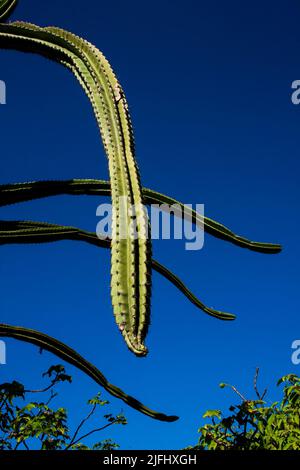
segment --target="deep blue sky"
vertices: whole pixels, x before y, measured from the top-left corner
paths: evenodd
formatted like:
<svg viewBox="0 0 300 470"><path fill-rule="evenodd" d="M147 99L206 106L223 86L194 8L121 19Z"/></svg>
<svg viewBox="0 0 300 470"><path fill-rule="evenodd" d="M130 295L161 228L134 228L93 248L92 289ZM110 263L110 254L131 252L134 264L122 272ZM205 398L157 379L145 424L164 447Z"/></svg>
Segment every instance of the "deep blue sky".
<svg viewBox="0 0 300 470"><path fill-rule="evenodd" d="M117 427L98 438L113 437L126 449L151 448L180 448L195 442L202 414L208 408L227 408L235 399L228 390L220 390L217 385L222 381L233 383L247 396L252 397L252 382L255 366L261 367L261 383L270 389L270 400L278 396L273 383L283 374L300 370L291 363L291 342L300 338L299 313L299 144L300 108L291 103L291 82L300 78L300 7L297 1L253 1L247 4L236 1L134 1L54 1L21 0L13 18L45 25L60 26L87 38L103 51L114 67L127 95L134 125L138 160L144 185L173 196L187 203L204 203L207 215L227 225L240 234L260 241L281 242L285 248L282 254L271 256L255 253L206 236L204 249L198 252L186 252L182 241L155 241L154 257L174 270L208 305L236 313L239 318L233 323L223 323L202 314L165 280L155 273L153 281L152 322L147 342L150 352L146 359L138 359L127 350L114 322L109 295L109 253L77 242L63 242L50 245L1 247L1 321L35 328L53 335L71 345L99 367L109 380L157 410L180 415L179 422L168 424L152 420L111 398L113 412L124 411L130 423L126 428ZM0 50L0 78L7 82L7 106L0 106L1 126L1 183L40 179L108 178L107 163L88 100L70 72L38 56ZM95 198L58 197L1 209L1 219L33 219L73 225L92 230L97 226L96 207L102 200ZM40 373L50 365L61 361L47 353L39 355L35 347L10 340L7 344L9 364L0 367L0 381L17 379L32 387L41 385ZM74 378L73 386L65 385L56 404L68 406L74 424L86 413L85 401L99 390L90 379L68 366Z"/></svg>

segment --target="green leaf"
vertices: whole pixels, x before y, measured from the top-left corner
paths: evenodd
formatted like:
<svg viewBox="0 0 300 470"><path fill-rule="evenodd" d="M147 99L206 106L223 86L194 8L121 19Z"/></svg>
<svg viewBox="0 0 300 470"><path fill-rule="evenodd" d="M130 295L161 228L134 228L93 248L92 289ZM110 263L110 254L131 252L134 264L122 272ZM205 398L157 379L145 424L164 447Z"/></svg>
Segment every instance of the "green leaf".
<svg viewBox="0 0 300 470"><path fill-rule="evenodd" d="M208 410L203 414L203 418L213 418L211 417L219 418L220 420L221 416L221 411L219 410Z"/></svg>

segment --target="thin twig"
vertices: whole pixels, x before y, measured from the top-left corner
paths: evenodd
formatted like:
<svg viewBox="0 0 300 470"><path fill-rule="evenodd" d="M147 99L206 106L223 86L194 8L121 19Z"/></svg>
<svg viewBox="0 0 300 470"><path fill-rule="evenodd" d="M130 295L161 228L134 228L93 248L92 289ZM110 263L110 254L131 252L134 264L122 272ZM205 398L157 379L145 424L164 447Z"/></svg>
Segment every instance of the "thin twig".
<svg viewBox="0 0 300 470"><path fill-rule="evenodd" d="M257 367L255 372L254 379L254 389L257 396L259 400L263 400L267 392L267 387L262 394L259 393L257 385L258 378L259 372L259 367Z"/></svg>
<svg viewBox="0 0 300 470"><path fill-rule="evenodd" d="M248 401L233 385L230 385L231 389L244 401L242 402L246 402Z"/></svg>
<svg viewBox="0 0 300 470"><path fill-rule="evenodd" d="M27 393L43 393L48 391L55 386L58 381L59 380L54 379L49 386L45 387L44 389L30 390L25 389L24 392Z"/></svg>
<svg viewBox="0 0 300 470"><path fill-rule="evenodd" d="M117 420L114 420L114 421L107 424L100 428L95 429L89 432L82 436L72 443L72 445L74 445L87 437L97 432L99 432L106 429L107 428L111 426L117 422ZM71 444L70 444L64 449L67 450L70 448Z"/></svg>
<svg viewBox="0 0 300 470"><path fill-rule="evenodd" d="M23 441L22 442L22 443L26 449L27 450L29 451L30 450L25 440Z"/></svg>
<svg viewBox="0 0 300 470"><path fill-rule="evenodd" d="M51 395L48 400L45 404L47 407L52 400L53 399L57 396L57 393L53 392L53 390L51 390Z"/></svg>
<svg viewBox="0 0 300 470"><path fill-rule="evenodd" d="M82 427L90 418L94 413L96 409L97 405L95 403L93 407L91 410L85 418L81 421L76 430L70 442L65 450L72 446L79 432Z"/></svg>

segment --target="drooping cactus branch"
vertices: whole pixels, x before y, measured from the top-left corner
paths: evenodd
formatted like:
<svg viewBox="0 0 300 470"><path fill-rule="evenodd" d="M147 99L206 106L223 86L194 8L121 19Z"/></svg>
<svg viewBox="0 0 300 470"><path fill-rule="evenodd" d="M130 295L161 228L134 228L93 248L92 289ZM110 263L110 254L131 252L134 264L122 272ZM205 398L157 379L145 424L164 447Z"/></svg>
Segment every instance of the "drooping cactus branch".
<svg viewBox="0 0 300 470"><path fill-rule="evenodd" d="M147 213L144 209L139 173L135 159L133 134L127 105L124 94L109 64L101 52L85 41L65 31L54 28L42 28L25 22L17 22L8 24L0 24L0 47L39 53L68 67L73 71L90 99L98 123L109 164L113 210L111 263L111 290L113 307L116 321L129 348L137 355L145 355L147 351L144 342L149 323L151 283L151 240L148 234L149 230ZM129 207L135 207L135 213L130 214Z"/></svg>
<svg viewBox="0 0 300 470"><path fill-rule="evenodd" d="M82 371L94 380L98 384L103 387L112 395L122 400L131 407L148 416L158 420L170 422L177 420L178 416L169 416L152 410L133 397L128 395L119 388L109 382L101 372L92 364L85 359L74 350L65 344L54 338L38 331L17 326L13 326L1 323L0 324L0 337L10 337L15 339L33 344L54 354L63 360L73 365Z"/></svg>
<svg viewBox="0 0 300 470"><path fill-rule="evenodd" d="M0 2L0 21L5 21L11 14L17 5L18 0L3 0L1 1Z"/></svg>
<svg viewBox="0 0 300 470"><path fill-rule="evenodd" d="M65 240L82 241L103 248L110 249L112 240L99 238L95 233L68 226L64 226L42 222L24 221L0 221L0 245L11 244L20 244L43 243L53 242ZM157 261L152 258L152 268L168 280L184 294L188 300L205 313L220 320L233 320L237 317L233 314L224 312L207 307L204 303L199 300L175 274Z"/></svg>
<svg viewBox="0 0 300 470"><path fill-rule="evenodd" d="M0 206L9 205L46 197L62 195L82 195L111 196L110 181L90 179L72 179L61 181L56 180L20 183L0 185ZM200 214L191 208L171 197L147 188L142 188L143 196L146 205L159 204L162 210L168 206L172 206L175 215L189 220L200 227L207 233L215 237L229 242L236 245L250 250L267 254L275 254L280 252L282 248L279 244L266 243L253 241L236 234L222 224Z"/></svg>

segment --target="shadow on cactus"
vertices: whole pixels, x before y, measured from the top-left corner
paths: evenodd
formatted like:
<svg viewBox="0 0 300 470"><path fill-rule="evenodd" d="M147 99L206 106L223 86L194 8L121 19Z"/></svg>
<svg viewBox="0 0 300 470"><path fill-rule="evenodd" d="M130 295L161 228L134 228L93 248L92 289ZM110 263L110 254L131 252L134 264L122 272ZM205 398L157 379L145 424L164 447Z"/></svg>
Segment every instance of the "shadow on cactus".
<svg viewBox="0 0 300 470"><path fill-rule="evenodd" d="M100 132L108 161L110 181L88 180L51 181L1 185L0 190L0 206L61 194L111 196L113 211L111 240L101 240L95 234L72 227L66 227L43 222L23 221L0 222L0 244L11 243L35 243L68 240L84 241L111 250L111 299L116 322L129 349L137 356L145 356L147 352L145 341L150 319L151 275L152 268L168 279L194 304L206 313L222 320L234 320L234 315L209 308L194 295L177 276L152 258L151 238L148 234L150 223L143 205L155 203L176 205L184 210L184 216L213 236L251 250L264 253L279 253L281 245L254 242L237 235L221 224L199 214L170 197L142 187L135 157L134 138L128 107L124 93L109 63L101 52L89 42L67 31L53 27L41 27L25 22L3 23L17 5L17 0L0 0L0 48L11 49L39 54L59 63L71 70L90 100ZM153 418L165 421L175 421L177 417L155 412L107 381L101 372L75 351L57 340L37 331L19 327L0 324L0 336L13 338L31 343L50 351L83 371L110 393L126 402L130 406ZM135 207L135 214L125 210L122 206L124 199L129 207ZM131 236L134 225L138 236ZM177 215L183 217L181 211Z"/></svg>

